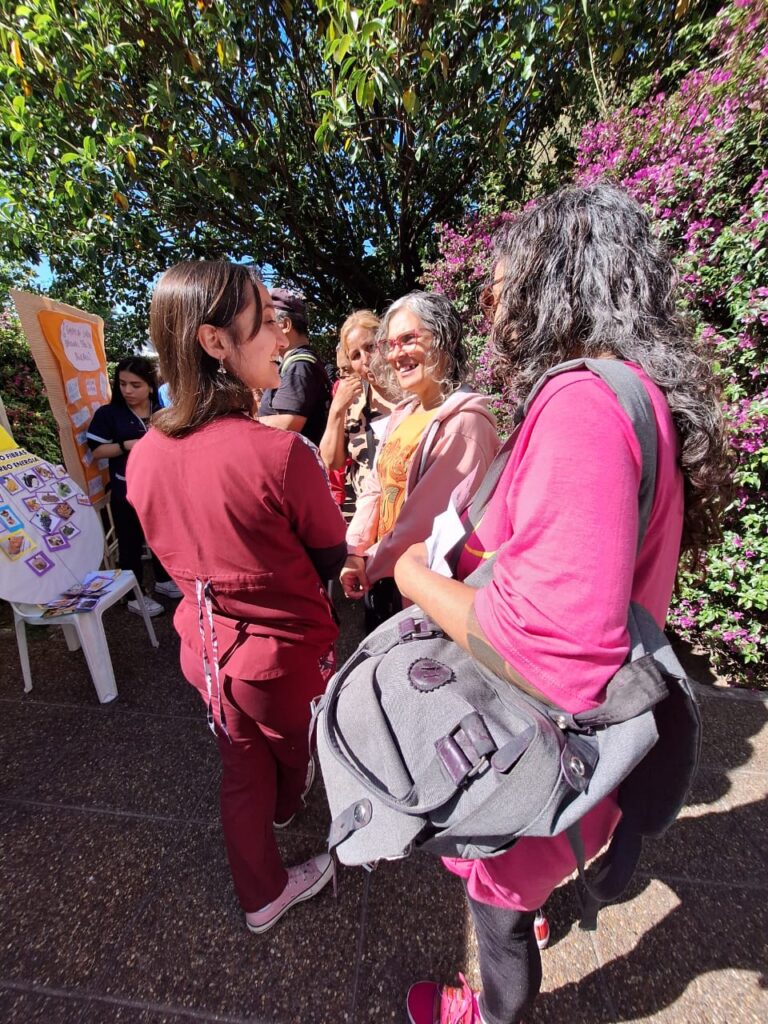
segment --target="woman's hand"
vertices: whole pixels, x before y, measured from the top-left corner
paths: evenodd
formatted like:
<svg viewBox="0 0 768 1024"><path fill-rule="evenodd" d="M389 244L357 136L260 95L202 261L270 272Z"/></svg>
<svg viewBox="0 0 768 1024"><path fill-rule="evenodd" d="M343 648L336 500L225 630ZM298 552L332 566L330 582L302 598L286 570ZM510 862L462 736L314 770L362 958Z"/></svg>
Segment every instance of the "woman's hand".
<svg viewBox="0 0 768 1024"><path fill-rule="evenodd" d="M360 600L371 587L365 571L365 561L363 557L356 555L349 555L339 577L345 595L348 599Z"/></svg>
<svg viewBox="0 0 768 1024"><path fill-rule="evenodd" d="M362 393L362 381L355 373L351 376L341 379L331 404L331 410L338 412L346 412L353 403Z"/></svg>
<svg viewBox="0 0 768 1024"><path fill-rule="evenodd" d="M412 598L411 589L415 574L428 568L427 548L423 541L412 545L399 557L394 568L394 578L400 592L408 598Z"/></svg>

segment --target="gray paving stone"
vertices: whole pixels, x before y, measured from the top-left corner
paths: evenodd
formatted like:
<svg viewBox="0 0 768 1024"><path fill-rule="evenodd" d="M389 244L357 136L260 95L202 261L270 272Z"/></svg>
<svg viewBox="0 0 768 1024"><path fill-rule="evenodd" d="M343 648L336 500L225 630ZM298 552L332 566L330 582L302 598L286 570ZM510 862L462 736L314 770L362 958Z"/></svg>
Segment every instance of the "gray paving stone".
<svg viewBox="0 0 768 1024"><path fill-rule="evenodd" d="M120 695L111 707L99 706L81 654L68 652L57 629L30 633L35 690L24 696L8 608L0 603L0 1017L3 1024L179 1024L213 1020L225 1024L367 1024L405 1020L403 1002L409 983L425 977L449 982L460 971L479 984L476 944L458 881L425 856L385 865L368 877L362 870L342 870L338 900L328 891L288 915L275 930L260 938L247 933L232 892L218 819L218 765L215 745L206 730L199 698L182 678L170 615L155 620L162 647L154 653L145 642L139 621L119 607L108 613L107 627ZM543 992L526 1024L612 1024L629 1020L671 1024L760 1024L767 1019L768 847L768 702L712 687L702 699L705 733L703 767L680 819L664 839L648 845L631 891L602 913L596 934L580 931L577 887L568 881L547 902L553 942L543 956ZM327 801L320 781L303 813L279 839L288 862L302 860L321 847L327 827ZM350 653L362 631L361 607L338 603L343 619L340 658Z"/></svg>

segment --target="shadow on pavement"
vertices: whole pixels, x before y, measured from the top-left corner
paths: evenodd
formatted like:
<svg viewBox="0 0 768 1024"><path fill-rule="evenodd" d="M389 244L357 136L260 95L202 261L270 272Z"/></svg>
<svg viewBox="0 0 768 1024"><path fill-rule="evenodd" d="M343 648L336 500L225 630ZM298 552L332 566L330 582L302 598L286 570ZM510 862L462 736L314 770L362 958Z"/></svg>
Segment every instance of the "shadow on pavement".
<svg viewBox="0 0 768 1024"><path fill-rule="evenodd" d="M596 982L604 992L603 1007L592 1005L587 1020L605 1023L651 1017L680 1000L687 989L712 972L720 975L699 988L719 992L714 1017L702 1006L701 1021L764 1020L745 1008L746 1016L729 1016L723 984L733 970L756 974L760 991L768 988L768 910L765 897L768 886L768 807L765 800L765 771L740 771L754 761L754 740L768 720L768 709L763 702L743 703L723 697L703 700L705 732L702 765L682 816L661 839L647 841L638 874L622 900L602 910L593 940L601 967L541 997L531 1021L564 1021L576 995ZM562 917L565 907L579 907L578 884L575 880L554 896L548 909L555 944L577 925L577 916ZM688 1016L674 1016L669 1019L688 1020Z"/></svg>

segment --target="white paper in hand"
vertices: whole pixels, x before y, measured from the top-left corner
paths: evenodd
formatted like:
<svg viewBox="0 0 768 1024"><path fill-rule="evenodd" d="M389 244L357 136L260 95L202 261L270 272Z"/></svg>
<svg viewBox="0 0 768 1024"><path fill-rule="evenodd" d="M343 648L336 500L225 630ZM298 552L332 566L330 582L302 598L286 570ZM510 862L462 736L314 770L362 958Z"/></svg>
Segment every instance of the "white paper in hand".
<svg viewBox="0 0 768 1024"><path fill-rule="evenodd" d="M465 528L454 505L451 500L447 509L434 519L432 532L426 543L429 569L448 578L453 575L451 567L447 560L447 556L463 538L465 534Z"/></svg>

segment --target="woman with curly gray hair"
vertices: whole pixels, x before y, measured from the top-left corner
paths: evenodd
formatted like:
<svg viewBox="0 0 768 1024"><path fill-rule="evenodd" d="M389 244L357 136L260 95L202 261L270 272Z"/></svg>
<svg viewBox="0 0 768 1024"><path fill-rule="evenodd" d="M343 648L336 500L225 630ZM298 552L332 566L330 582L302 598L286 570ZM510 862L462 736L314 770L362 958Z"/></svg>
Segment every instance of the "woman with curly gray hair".
<svg viewBox="0 0 768 1024"><path fill-rule="evenodd" d="M369 630L399 609L401 602L392 578L395 561L406 548L430 535L434 517L445 509L455 488L469 476L478 485L498 449L497 427L486 397L462 386L468 363L462 341L462 324L451 302L444 295L415 291L397 300L385 311L377 337L378 351L399 390L407 397L393 409L374 468L363 489L347 533L349 556L340 577L346 596L356 599L367 595L367 625Z"/></svg>
<svg viewBox="0 0 768 1024"><path fill-rule="evenodd" d="M517 431L494 494L457 560L454 580L436 574L426 565L424 545L415 545L402 555L395 568L396 585L451 637L499 677L573 714L600 706L608 683L630 651L627 624L630 601L642 605L663 628L682 550L694 556L719 533L718 518L728 477L725 434L712 373L675 305L675 274L640 205L614 185L563 188L517 216L496 239L494 272L483 302L492 319L491 346L521 399L546 372L568 360L621 360L636 376L646 392L656 422L657 454L653 501L645 533L637 545L642 454L632 423L609 386L582 364L550 376L536 392ZM407 999L410 1024L514 1024L527 1014L541 983L541 963L534 932L534 912L575 868L574 856L565 835L549 838L521 838L506 852L487 860L446 860L447 868L462 878L477 932L482 992L424 982L413 986ZM581 820L585 856L594 857L613 833L621 813L612 794ZM483 558L496 551L492 581L477 590L462 582Z"/></svg>

